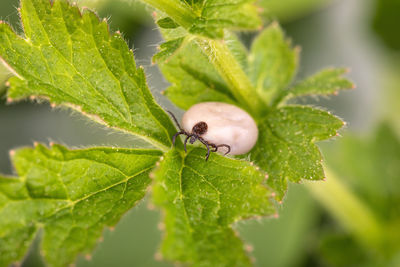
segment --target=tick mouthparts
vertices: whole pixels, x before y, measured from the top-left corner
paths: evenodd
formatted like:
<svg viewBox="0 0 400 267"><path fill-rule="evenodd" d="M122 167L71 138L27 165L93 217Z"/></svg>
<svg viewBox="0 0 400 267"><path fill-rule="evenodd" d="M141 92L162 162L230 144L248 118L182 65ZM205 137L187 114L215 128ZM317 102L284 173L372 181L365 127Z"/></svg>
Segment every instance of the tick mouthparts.
<svg viewBox="0 0 400 267"><path fill-rule="evenodd" d="M194 136L192 136L189 141L191 143L189 144L193 144L196 140L196 137Z"/></svg>

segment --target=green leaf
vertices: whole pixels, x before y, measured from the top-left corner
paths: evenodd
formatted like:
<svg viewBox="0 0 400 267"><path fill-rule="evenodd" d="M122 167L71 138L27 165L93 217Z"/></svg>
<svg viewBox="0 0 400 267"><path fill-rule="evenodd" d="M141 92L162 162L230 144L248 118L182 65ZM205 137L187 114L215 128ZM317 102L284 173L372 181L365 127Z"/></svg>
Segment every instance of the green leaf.
<svg viewBox="0 0 400 267"><path fill-rule="evenodd" d="M298 83L288 90L283 92L286 96L286 99L294 97L304 96L309 95L322 95L337 94L339 90L351 89L354 88L354 84L350 81L342 76L344 74L348 72L348 70L344 68L329 68L321 71L313 75Z"/></svg>
<svg viewBox="0 0 400 267"><path fill-rule="evenodd" d="M208 27L222 28L233 29L257 29L261 25L261 21L257 13L257 7L253 3L256 1L252 0L203 0L200 8L196 11L201 13L201 18L205 19L204 24Z"/></svg>
<svg viewBox="0 0 400 267"><path fill-rule="evenodd" d="M166 18L161 19L156 22L159 27L162 28L169 29L173 29L179 27L179 24L178 24L169 17L164 17Z"/></svg>
<svg viewBox="0 0 400 267"><path fill-rule="evenodd" d="M290 43L286 41L282 30L277 23L272 23L271 25L260 33L252 44L248 60L249 62L248 75L250 79L255 87L257 92L266 104L269 104L275 95L286 88L292 80L296 72L298 63L298 50L292 49Z"/></svg>
<svg viewBox="0 0 400 267"><path fill-rule="evenodd" d="M64 266L72 262L76 257L78 253L90 253L106 226L114 226L124 214L142 199L150 182L149 173L161 156L161 152L157 150L146 150L102 148L75 150L67 150L64 146L54 145L49 149L40 144L34 148L26 148L17 150L12 158L18 178L6 177L0 177L0 266L6 266L22 258L34 238L41 229L43 230L41 249L44 258L50 266Z"/></svg>
<svg viewBox="0 0 400 267"><path fill-rule="evenodd" d="M250 153L250 158L260 167L267 172L269 176L268 183L277 193L277 198L281 200L286 192L288 181L295 182L299 182L303 179L312 180L320 180L325 178L322 162L322 157L318 148L314 143L317 141L325 140L337 135L337 132L344 124L341 120L327 112L313 108L304 106L288 106L271 111L265 119L259 125L259 133L258 142Z"/></svg>
<svg viewBox="0 0 400 267"><path fill-rule="evenodd" d="M53 104L69 106L96 120L108 126L140 136L152 144L164 150L171 145L170 136L175 132L175 128L163 110L157 105L146 84L143 68L136 68L133 54L119 33L111 34L105 21L100 22L97 16L92 12L85 9L82 14L77 7L71 6L65 1L56 0L51 6L48 0L21 0L21 16L26 38L16 35L6 23L0 23L0 56L18 75L9 80L11 85L8 94L9 100L16 100L28 97L33 97L49 99Z"/></svg>
<svg viewBox="0 0 400 267"><path fill-rule="evenodd" d="M213 38L223 38L224 29L256 29L260 26L261 22L258 16L256 6L254 5L252 0L213 0L207 1L203 0L191 5L194 10L194 12L201 15L195 22L189 30L190 33L201 34Z"/></svg>
<svg viewBox="0 0 400 267"><path fill-rule="evenodd" d="M272 192L262 185L265 176L246 161L235 160L215 154L211 155L208 161L204 160L205 150L196 148L183 155L179 154L177 150L172 150L166 154L159 168L155 174L155 183L153 189L153 199L156 205L162 208L164 212L165 234L161 249L163 256L169 260L188 263L194 266L251 266L250 260L243 248L243 244L232 228L232 224L240 220L255 217L270 215L274 213L274 208L268 198Z"/></svg>
<svg viewBox="0 0 400 267"><path fill-rule="evenodd" d="M10 74L6 67L1 64L0 65L0 99L4 99L3 98L6 92L6 82L9 78Z"/></svg>
<svg viewBox="0 0 400 267"><path fill-rule="evenodd" d="M258 15L257 8L254 4L255 0L205 0L193 1L171 0L141 0L146 3L147 3L168 15L171 19L184 28L189 32L193 34L202 35L211 38L216 38L220 39L224 37L224 29L228 29L255 30L261 26L261 20Z"/></svg>
<svg viewBox="0 0 400 267"><path fill-rule="evenodd" d="M181 38L174 39L163 43L160 46L160 51L156 54L153 56L152 61L153 63L165 61L176 53L181 46L185 38L181 37Z"/></svg>

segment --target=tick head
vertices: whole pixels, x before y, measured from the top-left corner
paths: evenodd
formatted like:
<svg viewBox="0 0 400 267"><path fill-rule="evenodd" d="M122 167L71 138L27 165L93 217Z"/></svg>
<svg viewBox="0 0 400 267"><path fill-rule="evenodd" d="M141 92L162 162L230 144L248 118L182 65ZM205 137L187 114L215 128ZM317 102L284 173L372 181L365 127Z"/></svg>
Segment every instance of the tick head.
<svg viewBox="0 0 400 267"><path fill-rule="evenodd" d="M192 136L191 136L189 141L191 145L192 144L198 139L198 136L196 135Z"/></svg>

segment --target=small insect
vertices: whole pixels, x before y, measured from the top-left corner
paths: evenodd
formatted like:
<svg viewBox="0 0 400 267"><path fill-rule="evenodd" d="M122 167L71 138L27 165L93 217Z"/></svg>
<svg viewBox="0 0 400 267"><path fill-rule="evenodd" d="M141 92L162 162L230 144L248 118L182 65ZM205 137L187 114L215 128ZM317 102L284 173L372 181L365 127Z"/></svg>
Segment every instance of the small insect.
<svg viewBox="0 0 400 267"><path fill-rule="evenodd" d="M233 155L244 154L251 150L258 138L258 129L256 124L252 117L245 111L233 105L219 102L205 102L194 105L184 113L182 120L182 128L176 118L171 112L169 112L180 130L171 138L174 145L178 135L186 135L184 143L184 148L186 153L186 147L188 140L191 145L198 140L207 147L207 153L205 158L207 162L210 152L222 151L225 155L229 153Z"/></svg>

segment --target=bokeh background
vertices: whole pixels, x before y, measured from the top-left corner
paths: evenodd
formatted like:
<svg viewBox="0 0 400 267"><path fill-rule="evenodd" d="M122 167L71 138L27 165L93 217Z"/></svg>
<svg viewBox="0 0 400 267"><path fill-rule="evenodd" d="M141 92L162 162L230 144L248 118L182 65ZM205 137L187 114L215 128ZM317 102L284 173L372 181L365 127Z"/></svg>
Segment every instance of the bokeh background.
<svg viewBox="0 0 400 267"><path fill-rule="evenodd" d="M279 218L243 222L235 226L246 242L252 246L256 266L284 267L291 266L400 266L400 45L400 0L260 0L266 24L278 19L293 44L301 46L302 50L298 80L326 66L345 66L352 69L348 76L358 85L356 90L341 92L338 96L317 99L311 98L303 99L301 103L308 103L328 109L348 122L347 128L341 131L342 138L320 144L330 170L328 178L336 183L328 185L329 190L306 185L290 185L287 197L281 206ZM72 147L84 147L102 145L133 147L139 145L138 140L120 133L110 131L68 110L53 109L46 103L25 102L9 105L5 103L6 81L10 74L0 65L0 173L11 174L13 170L7 153L11 149L23 146L30 146L36 141L47 143L52 141ZM89 266L173 266L169 263L157 261L155 256L162 234L158 228L159 212L151 208L147 199L127 213L113 230L105 229L104 241L99 243L91 257L82 255L77 262L78 267ZM109 18L112 30L120 30L135 52L137 63L144 66L151 89L159 103L178 114L183 114L159 93L169 85L155 66L151 66L151 57L162 40L149 14L149 10L136 0L87 0L77 1L80 6L87 6L97 10L100 16ZM0 19L10 22L17 31L21 31L17 12L18 0L0 0ZM21 266L43 266L38 247L40 240L39 236ZM363 238L374 235L374 228L363 227L377 221L381 227L377 231L381 236L366 242ZM242 34L243 41L248 45L255 34ZM365 208L369 217L355 218L359 211L362 215Z"/></svg>

